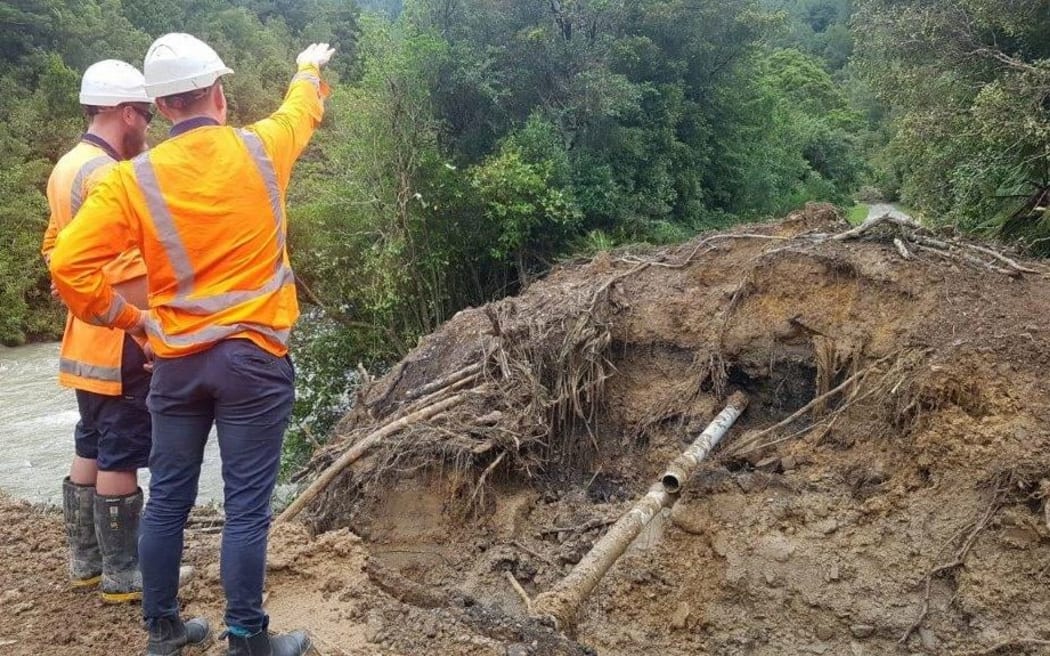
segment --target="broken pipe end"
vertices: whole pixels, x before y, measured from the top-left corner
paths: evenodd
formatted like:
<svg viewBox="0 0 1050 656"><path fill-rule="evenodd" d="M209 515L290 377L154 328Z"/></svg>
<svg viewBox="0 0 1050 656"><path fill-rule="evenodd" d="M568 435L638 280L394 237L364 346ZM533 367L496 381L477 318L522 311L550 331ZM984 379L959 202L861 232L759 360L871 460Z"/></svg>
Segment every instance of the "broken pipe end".
<svg viewBox="0 0 1050 656"><path fill-rule="evenodd" d="M673 494L677 494L681 490L682 482L685 477L681 471L676 468L666 471L661 480L663 486L666 491Z"/></svg>
<svg viewBox="0 0 1050 656"><path fill-rule="evenodd" d="M742 414L749 404L749 397L742 391L737 391L730 395L727 401L727 405L735 409Z"/></svg>

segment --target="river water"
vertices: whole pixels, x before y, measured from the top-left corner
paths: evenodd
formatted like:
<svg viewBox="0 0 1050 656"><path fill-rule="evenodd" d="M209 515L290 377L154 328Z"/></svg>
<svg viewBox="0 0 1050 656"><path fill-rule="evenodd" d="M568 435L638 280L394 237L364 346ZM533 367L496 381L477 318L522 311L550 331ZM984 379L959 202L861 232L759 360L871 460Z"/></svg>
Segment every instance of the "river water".
<svg viewBox="0 0 1050 656"><path fill-rule="evenodd" d="M73 429L79 417L73 391L57 385L59 344L49 343L13 348L0 347L0 451L0 490L12 496L35 502L61 505L61 481L67 474L73 451ZM205 451L197 503L221 502L222 488L219 454L214 431ZM146 487L148 480L148 470L141 470L139 483Z"/></svg>

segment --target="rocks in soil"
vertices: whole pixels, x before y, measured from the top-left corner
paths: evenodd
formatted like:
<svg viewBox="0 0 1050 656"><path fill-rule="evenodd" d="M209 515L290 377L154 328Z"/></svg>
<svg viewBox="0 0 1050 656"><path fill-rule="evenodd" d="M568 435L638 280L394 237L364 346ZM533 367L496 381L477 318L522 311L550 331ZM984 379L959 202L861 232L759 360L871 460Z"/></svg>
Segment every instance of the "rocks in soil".
<svg viewBox="0 0 1050 656"><path fill-rule="evenodd" d="M935 651L940 647L940 642L933 631L926 627L921 627L918 632L923 648L929 651Z"/></svg>
<svg viewBox="0 0 1050 656"><path fill-rule="evenodd" d="M855 638L864 639L871 637L875 633L876 627L869 624L854 624L850 626L850 632Z"/></svg>
<svg viewBox="0 0 1050 656"><path fill-rule="evenodd" d="M384 622L381 612L377 610L373 610L369 612L365 630L365 639L370 643L376 643L378 642L384 627Z"/></svg>
<svg viewBox="0 0 1050 656"><path fill-rule="evenodd" d="M689 620L692 609L691 605L687 601L682 601L677 604L674 612L671 617L670 626L672 630L681 630L685 629Z"/></svg>
<svg viewBox="0 0 1050 656"><path fill-rule="evenodd" d="M839 524L837 520L833 519L827 519L819 522L814 525L815 530L823 535L830 535L839 529Z"/></svg>
<svg viewBox="0 0 1050 656"><path fill-rule="evenodd" d="M772 534L763 537L760 541L756 548L756 552L760 557L772 560L779 563L785 563L789 560L796 550L796 546L784 536L780 534Z"/></svg>
<svg viewBox="0 0 1050 656"><path fill-rule="evenodd" d="M557 558L562 564L576 565L587 554L591 546L589 542L567 542L559 549Z"/></svg>

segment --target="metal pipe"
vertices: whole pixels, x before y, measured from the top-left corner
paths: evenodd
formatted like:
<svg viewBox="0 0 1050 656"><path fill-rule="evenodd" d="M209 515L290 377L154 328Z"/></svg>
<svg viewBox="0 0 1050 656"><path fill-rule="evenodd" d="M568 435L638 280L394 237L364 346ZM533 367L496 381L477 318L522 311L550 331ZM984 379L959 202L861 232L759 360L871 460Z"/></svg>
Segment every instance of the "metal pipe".
<svg viewBox="0 0 1050 656"><path fill-rule="evenodd" d="M671 463L661 478L662 485L668 492L676 494L680 491L684 482L688 480L700 464L720 441L724 435L746 408L748 404L748 397L741 392L735 392L728 400L725 408L705 429L686 450Z"/></svg>
<svg viewBox="0 0 1050 656"><path fill-rule="evenodd" d="M645 496L636 502L598 541L572 571L550 590L537 596L534 601L534 615L553 619L558 627L564 629L573 625L579 607L628 547L660 511L674 503L681 485L696 468L698 464L726 433L747 406L747 396L738 392L731 396L727 406L708 426L690 448L672 463L671 469L677 485L672 492L664 481L653 484Z"/></svg>

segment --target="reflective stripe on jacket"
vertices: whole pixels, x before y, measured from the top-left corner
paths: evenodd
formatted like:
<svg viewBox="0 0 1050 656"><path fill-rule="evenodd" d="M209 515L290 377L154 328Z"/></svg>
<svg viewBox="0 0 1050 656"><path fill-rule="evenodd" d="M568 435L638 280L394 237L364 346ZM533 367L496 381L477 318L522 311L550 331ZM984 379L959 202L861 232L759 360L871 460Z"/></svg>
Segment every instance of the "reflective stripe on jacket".
<svg viewBox="0 0 1050 656"><path fill-rule="evenodd" d="M71 309L80 316L104 315L108 324L127 329L137 324L138 312L113 291L99 271L101 264L117 247L139 245L148 268L150 311L146 326L153 349L159 357L176 357L200 351L225 338L247 338L277 356L286 354L290 329L299 315L293 276L286 250L285 196L293 166L321 120L327 89L314 66L305 66L294 76L282 106L270 117L242 129L213 125L195 126L182 133L176 125L173 137L130 162L121 163L88 199L70 230L61 233L51 263L55 281Z"/></svg>
<svg viewBox="0 0 1050 656"><path fill-rule="evenodd" d="M65 386L105 395L115 396L122 394L121 366L124 338L122 331L82 321L68 312L60 353L59 382ZM58 234L69 225L94 186L110 172L117 161L112 154L99 145L85 141L78 144L58 161L49 178L47 189L50 217L41 250L46 260L50 258ZM146 275L145 265L137 247L126 250L105 264L103 271L109 284L121 283Z"/></svg>

